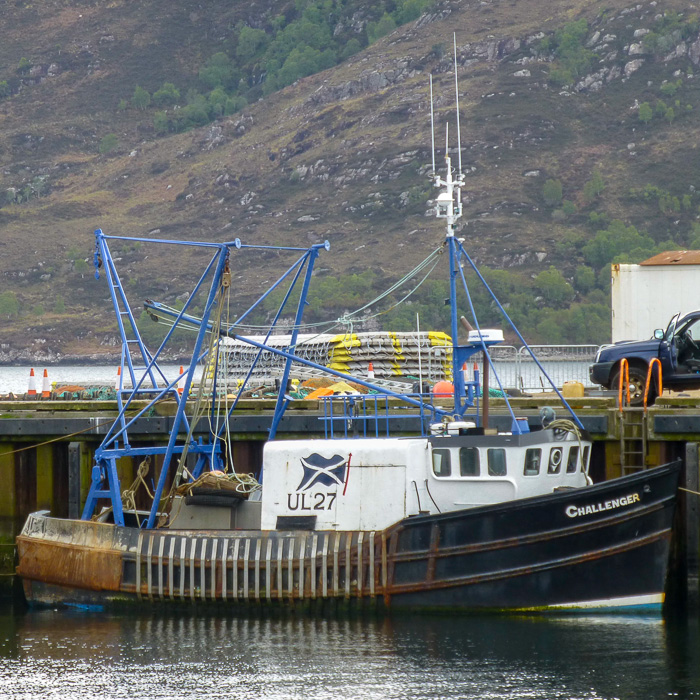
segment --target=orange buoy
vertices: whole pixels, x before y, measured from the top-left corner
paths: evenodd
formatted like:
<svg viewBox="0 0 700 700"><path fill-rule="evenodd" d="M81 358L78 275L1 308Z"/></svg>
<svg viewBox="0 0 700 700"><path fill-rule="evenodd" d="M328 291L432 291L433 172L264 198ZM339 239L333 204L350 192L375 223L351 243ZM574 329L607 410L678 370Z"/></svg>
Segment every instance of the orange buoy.
<svg viewBox="0 0 700 700"><path fill-rule="evenodd" d="M29 379L27 395L29 396L36 397L37 394L35 377L34 368L30 368L30 375Z"/></svg>
<svg viewBox="0 0 700 700"><path fill-rule="evenodd" d="M454 387L452 383L448 381L442 380L436 383L433 387L433 395L437 397L440 396L445 397L454 396Z"/></svg>
<svg viewBox="0 0 700 700"><path fill-rule="evenodd" d="M44 370L42 384L42 390L41 397L45 399L50 398L51 392L51 387L46 367Z"/></svg>

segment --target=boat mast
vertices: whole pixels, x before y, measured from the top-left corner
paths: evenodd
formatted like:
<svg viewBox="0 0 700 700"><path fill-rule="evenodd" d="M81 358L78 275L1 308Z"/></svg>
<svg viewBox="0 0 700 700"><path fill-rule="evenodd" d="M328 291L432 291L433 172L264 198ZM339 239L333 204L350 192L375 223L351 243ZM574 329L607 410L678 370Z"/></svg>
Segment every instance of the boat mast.
<svg viewBox="0 0 700 700"><path fill-rule="evenodd" d="M464 177L461 160L461 143L457 67L456 34L453 39L456 107L458 170L453 173L449 151L449 124L446 125L445 154L446 173L444 179L435 172L435 156L433 151L433 173L434 185L442 190L438 195L435 209L437 218L445 219L446 229L446 242L449 252L450 278L451 333L453 346L453 370L454 408L455 414L461 414L461 398L464 393L464 377L458 365L456 347L458 343L457 283L459 259L458 247L459 243L455 238L455 224L462 215L461 189L464 185ZM431 76L430 85L431 119L432 142L434 147L434 127L432 81Z"/></svg>

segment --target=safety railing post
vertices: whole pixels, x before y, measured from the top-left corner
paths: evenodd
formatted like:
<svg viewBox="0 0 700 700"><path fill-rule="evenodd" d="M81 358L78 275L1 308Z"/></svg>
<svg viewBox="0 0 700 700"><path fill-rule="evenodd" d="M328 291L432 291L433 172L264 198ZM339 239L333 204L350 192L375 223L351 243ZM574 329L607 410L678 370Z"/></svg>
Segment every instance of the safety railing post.
<svg viewBox="0 0 700 700"><path fill-rule="evenodd" d="M630 398L629 375L629 364L626 358L623 358L620 363L619 383L618 402L620 413L622 413L623 407L623 387L626 387L626 392L627 404L629 405L631 401Z"/></svg>
<svg viewBox="0 0 700 700"><path fill-rule="evenodd" d="M647 409L648 395L650 387L650 382L652 381L653 367L658 364L658 391L657 395L661 396L663 387L662 382L662 366L659 358L656 357L651 359L648 367L645 386L643 404L645 413Z"/></svg>

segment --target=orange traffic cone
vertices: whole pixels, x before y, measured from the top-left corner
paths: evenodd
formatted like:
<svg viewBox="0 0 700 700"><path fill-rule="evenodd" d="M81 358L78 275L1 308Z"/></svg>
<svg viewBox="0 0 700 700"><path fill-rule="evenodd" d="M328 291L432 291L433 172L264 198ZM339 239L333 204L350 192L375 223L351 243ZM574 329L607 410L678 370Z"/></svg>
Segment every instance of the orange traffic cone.
<svg viewBox="0 0 700 700"><path fill-rule="evenodd" d="M373 379L375 378L375 374L372 362L370 362L368 366L367 378L369 379Z"/></svg>
<svg viewBox="0 0 700 700"><path fill-rule="evenodd" d="M30 374L27 395L31 397L37 397L36 382L35 377L34 368L30 368Z"/></svg>
<svg viewBox="0 0 700 700"><path fill-rule="evenodd" d="M463 381L465 382L465 383L469 381L468 371L466 362L464 362L462 368Z"/></svg>
<svg viewBox="0 0 700 700"><path fill-rule="evenodd" d="M184 368L183 366L180 366L180 379L178 380L177 389L179 395L182 396L184 392L185 383Z"/></svg>
<svg viewBox="0 0 700 700"><path fill-rule="evenodd" d="M42 391L41 396L44 400L50 398L51 394L51 387L48 375L47 369L44 369L42 384Z"/></svg>
<svg viewBox="0 0 700 700"><path fill-rule="evenodd" d="M117 372L117 376L115 382L115 391L119 391L121 387L121 366L119 366Z"/></svg>

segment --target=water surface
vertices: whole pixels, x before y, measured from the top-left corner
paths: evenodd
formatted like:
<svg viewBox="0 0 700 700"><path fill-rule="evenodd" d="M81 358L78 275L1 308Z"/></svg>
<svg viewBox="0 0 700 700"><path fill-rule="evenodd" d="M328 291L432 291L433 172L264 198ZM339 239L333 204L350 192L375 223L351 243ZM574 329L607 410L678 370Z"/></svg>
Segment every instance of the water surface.
<svg viewBox="0 0 700 700"><path fill-rule="evenodd" d="M475 698L494 699L582 699L700 697L700 651L697 622L676 622L641 616L504 617L316 619L304 617L264 618L236 618L227 614L127 615L38 611L25 613L5 609L0 616L0 698L73 698L284 699L327 700Z"/></svg>

